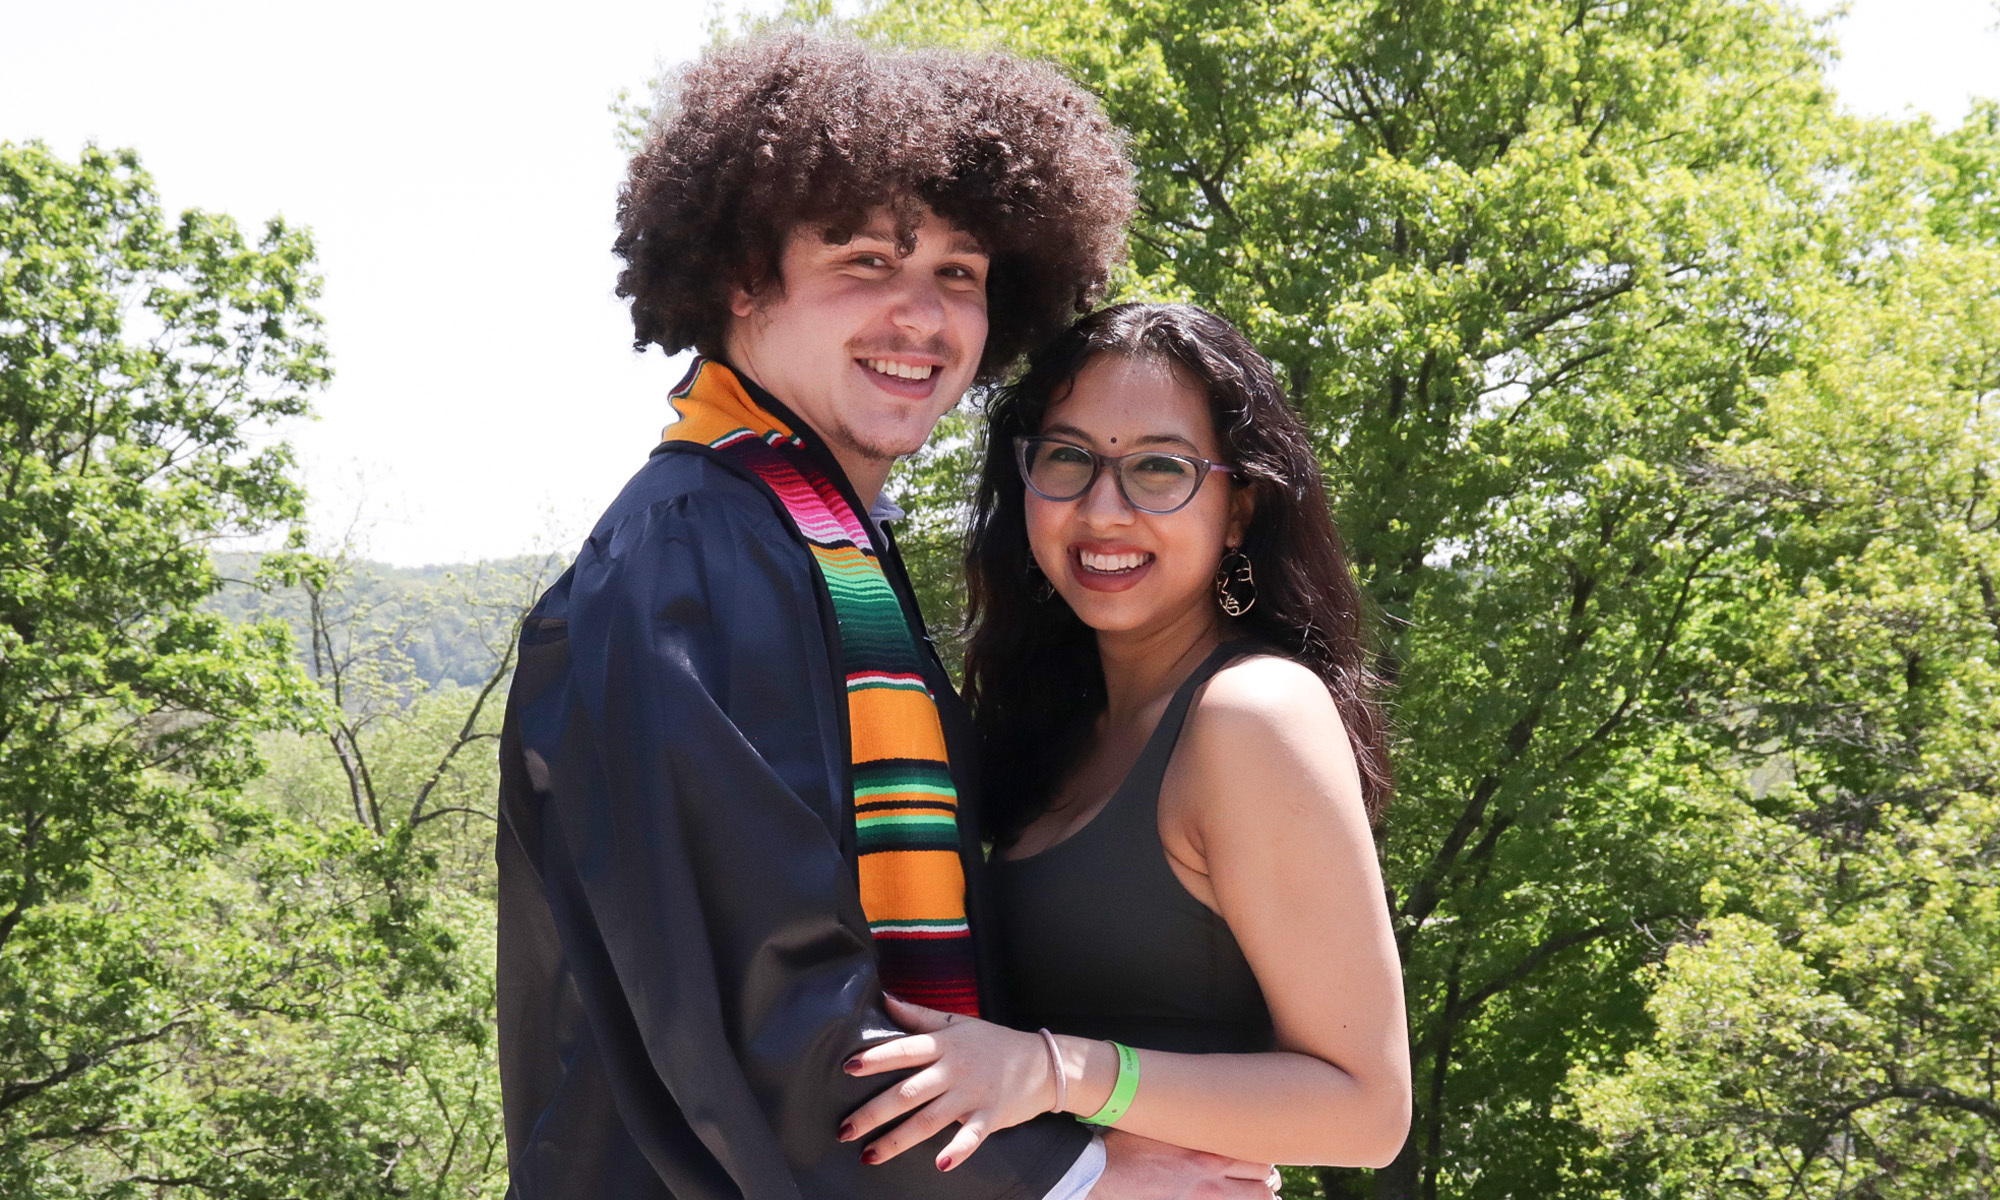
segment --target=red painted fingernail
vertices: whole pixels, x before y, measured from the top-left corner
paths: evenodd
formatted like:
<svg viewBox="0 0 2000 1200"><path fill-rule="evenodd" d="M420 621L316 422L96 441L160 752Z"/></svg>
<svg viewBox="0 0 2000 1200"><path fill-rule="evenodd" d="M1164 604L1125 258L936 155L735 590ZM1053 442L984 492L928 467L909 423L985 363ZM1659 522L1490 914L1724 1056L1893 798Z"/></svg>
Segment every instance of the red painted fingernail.
<svg viewBox="0 0 2000 1200"><path fill-rule="evenodd" d="M953 1166L953 1160L949 1157L943 1157L938 1160L937 1166L940 1171L948 1171Z"/></svg>
<svg viewBox="0 0 2000 1200"><path fill-rule="evenodd" d="M854 1127L850 1124L843 1124L839 1129L837 1135L837 1139L844 1142L852 1140L855 1135Z"/></svg>
<svg viewBox="0 0 2000 1200"><path fill-rule="evenodd" d="M857 1056L846 1061L843 1065L843 1070L849 1073L853 1073L861 1069L864 1064L861 1058Z"/></svg>
<svg viewBox="0 0 2000 1200"><path fill-rule="evenodd" d="M863 1151L861 1157L861 1161L865 1164L872 1165L877 1164L880 1160L880 1154L875 1148L870 1148Z"/></svg>

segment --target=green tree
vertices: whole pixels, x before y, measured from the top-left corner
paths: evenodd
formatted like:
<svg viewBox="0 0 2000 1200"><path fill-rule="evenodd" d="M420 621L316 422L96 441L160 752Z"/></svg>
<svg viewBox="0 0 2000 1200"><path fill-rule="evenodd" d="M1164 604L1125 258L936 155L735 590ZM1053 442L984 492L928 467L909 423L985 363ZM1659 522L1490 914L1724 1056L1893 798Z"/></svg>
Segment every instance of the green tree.
<svg viewBox="0 0 2000 1200"><path fill-rule="evenodd" d="M1984 106L1952 137L1842 119L1825 87L1826 30L1782 0L1649 0L1645 3L1130 0L875 0L844 20L823 0L797 0L783 19L898 41L994 45L1055 60L1094 88L1131 138L1142 202L1121 297L1190 298L1237 320L1277 362L1320 439L1344 529L1385 628L1380 654L1400 716L1402 793L1385 829L1385 857L1410 981L1419 1108L1410 1146L1390 1170L1291 1180L1329 1195L1892 1194L1990 1191L1993 1024L1992 630L2000 631L1992 542L1993 278L2000 111ZM962 425L891 484L913 516L905 544L934 616L952 600Z"/></svg>
<svg viewBox="0 0 2000 1200"><path fill-rule="evenodd" d="M192 210L167 223L134 154L87 149L72 163L35 144L0 146L0 1191L19 1196L100 1191L147 1178L132 1150L157 1117L149 1085L201 1041L220 998L242 982L205 944L218 929L201 892L216 856L252 841L261 819L239 797L258 765L252 733L303 716L310 696L280 627L234 625L197 607L217 585L207 552L213 541L298 519L302 505L284 446L260 445L273 420L299 415L329 372L312 301L319 289L309 237L274 220L253 243L228 218Z"/></svg>
<svg viewBox="0 0 2000 1200"><path fill-rule="evenodd" d="M890 499L905 510L905 518L891 527L908 569L914 591L931 636L948 668L955 672L961 668L965 641L964 612L966 595L963 568L963 535L978 474L977 403L963 403L942 419L928 444L918 453L898 463L885 489Z"/></svg>
<svg viewBox="0 0 2000 1200"><path fill-rule="evenodd" d="M1917 129L1878 137L1876 181L1908 219L1893 252L1858 262L1854 287L1824 298L1817 361L1778 381L1761 430L1716 455L1734 490L1763 509L1788 599L1763 613L1732 753L1751 769L1740 777L1742 827L1710 886L1715 916L1648 975L1657 1034L1612 1071L1577 1073L1583 1115L1679 1196L1973 1197L2000 1191L2000 1107L1994 1047L2000 1046L2000 575L2000 257L1999 105L1984 104L1961 130L1933 144Z"/></svg>
<svg viewBox="0 0 2000 1200"><path fill-rule="evenodd" d="M490 1195L503 1184L505 1156L493 1038L496 892L491 847L499 693L511 671L520 618L546 580L546 563L527 559L451 574L419 592L390 588L344 554L269 556L261 565L262 587L243 611L302 615L305 660L322 698L309 728L266 734L262 747L273 768L247 792L272 821L272 836L232 863L227 882L243 894L233 916L246 941L229 955L284 983L219 1018L200 1114L157 1143L161 1157L207 1169L202 1140L220 1138L251 1148L227 1183L233 1194L471 1197ZM442 631L485 646L484 668L474 685L426 680L414 655Z"/></svg>
<svg viewBox="0 0 2000 1200"><path fill-rule="evenodd" d="M1081 6L1029 0L926 1L878 8L863 24L895 36L950 28L1058 60L1094 87L1131 138L1143 207L1132 237L1132 273L1148 293L1191 298L1237 320L1279 366L1320 438L1345 533L1385 629L1381 665L1396 687L1401 788L1384 847L1410 983L1418 1074L1416 1127L1402 1160L1373 1181L1327 1172L1326 1188L1398 1196L1560 1194L1600 1167L1590 1131L1557 1115L1569 1065L1620 1052L1648 1030L1636 968L1699 912L1699 886L1726 826L1709 812L1700 726L1728 718L1740 614L1773 581L1756 565L1755 517L1695 469L1762 405L1764 389L1811 334L1794 300L1820 286L1853 238L1828 198L1839 122L1821 85L1824 45L1803 18L1777 4L1674 0L1639 5L1292 2L1247 7L1208 0L1121 0Z"/></svg>
<svg viewBox="0 0 2000 1200"><path fill-rule="evenodd" d="M1380 657L1399 711L1401 788L1384 847L1411 989L1418 1081L1416 1129L1402 1159L1369 1183L1354 1173L1324 1172L1321 1187L1389 1196L1581 1194L1624 1186L1586 1125L1564 1118L1564 1082L1573 1063L1613 1060L1650 1033L1645 980L1633 973L1704 912L1700 888L1737 831L1738 808L1714 775L1727 768L1755 614L1788 583L1770 564L1762 507L1725 485L1714 456L1762 414L1771 388L1818 345L1816 295L1848 286L1849 267L1895 234L1846 191L1849 132L1823 88L1823 35L1788 5L1747 0L1666 0L1630 5L1293 0L1251 7L1210 0L912 0L869 8L857 25L877 37L993 43L1055 59L1093 87L1131 137L1142 201L1126 292L1193 299L1232 317L1274 358L1320 438L1344 530L1385 629Z"/></svg>

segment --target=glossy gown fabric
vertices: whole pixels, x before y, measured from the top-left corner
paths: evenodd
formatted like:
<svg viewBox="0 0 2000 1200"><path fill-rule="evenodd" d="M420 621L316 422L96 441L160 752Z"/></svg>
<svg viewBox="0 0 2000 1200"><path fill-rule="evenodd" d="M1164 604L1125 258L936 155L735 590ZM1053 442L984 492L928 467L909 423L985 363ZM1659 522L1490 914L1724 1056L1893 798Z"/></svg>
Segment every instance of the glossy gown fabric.
<svg viewBox="0 0 2000 1200"><path fill-rule="evenodd" d="M764 488L713 453L678 446L655 453L604 516L574 563L527 619L502 739L498 988L503 1102L514 1200L913 1197L1039 1199L1081 1154L1088 1134L1071 1120L1046 1118L993 1135L972 1159L946 1174L931 1165L944 1135L879 1167L859 1164L860 1143L834 1141L841 1118L897 1077L848 1078L839 1065L860 1047L894 1033L882 1010L869 931L859 903L836 633L827 596L796 533ZM962 796L970 798L969 723L933 654L925 669L937 693ZM964 844L975 938L980 928L978 845ZM889 542L884 565L915 621L908 585Z"/></svg>

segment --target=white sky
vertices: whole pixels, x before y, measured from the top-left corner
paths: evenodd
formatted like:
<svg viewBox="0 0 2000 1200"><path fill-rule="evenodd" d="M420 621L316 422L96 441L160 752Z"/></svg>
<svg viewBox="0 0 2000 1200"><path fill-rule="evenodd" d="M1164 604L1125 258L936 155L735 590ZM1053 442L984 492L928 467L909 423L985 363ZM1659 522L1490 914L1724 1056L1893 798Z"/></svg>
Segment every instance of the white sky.
<svg viewBox="0 0 2000 1200"><path fill-rule="evenodd" d="M365 0L307 5L246 0L0 0L0 140L39 138L71 157L85 140L138 148L170 212L191 205L229 213L253 230L274 213L314 230L327 283L322 304L338 377L317 403L318 419L287 430L300 452L321 540L355 527L364 553L399 564L463 561L540 549L570 550L656 441L680 365L657 353L633 355L623 308L611 295L613 199L622 168L608 107L614 95L699 50L709 9L701 0L573 0L561 5ZM1855 110L1893 116L1917 108L1949 127L1963 118L1971 95L2000 96L2000 9L1995 0L1855 0L1840 30L1845 54L1833 81Z"/></svg>

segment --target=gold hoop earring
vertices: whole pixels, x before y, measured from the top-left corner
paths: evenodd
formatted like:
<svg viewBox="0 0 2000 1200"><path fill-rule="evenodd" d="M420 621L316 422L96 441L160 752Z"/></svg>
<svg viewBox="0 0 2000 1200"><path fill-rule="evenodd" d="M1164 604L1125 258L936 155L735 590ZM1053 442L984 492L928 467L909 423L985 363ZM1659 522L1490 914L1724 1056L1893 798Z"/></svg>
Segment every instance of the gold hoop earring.
<svg viewBox="0 0 2000 1200"><path fill-rule="evenodd" d="M1251 561L1238 547L1230 547L1217 570L1214 582L1218 603L1224 612L1231 617L1243 617L1255 606L1257 593ZM1247 588L1247 599L1239 593Z"/></svg>

